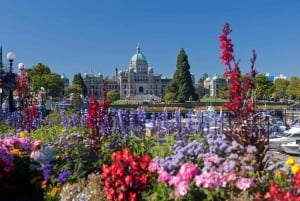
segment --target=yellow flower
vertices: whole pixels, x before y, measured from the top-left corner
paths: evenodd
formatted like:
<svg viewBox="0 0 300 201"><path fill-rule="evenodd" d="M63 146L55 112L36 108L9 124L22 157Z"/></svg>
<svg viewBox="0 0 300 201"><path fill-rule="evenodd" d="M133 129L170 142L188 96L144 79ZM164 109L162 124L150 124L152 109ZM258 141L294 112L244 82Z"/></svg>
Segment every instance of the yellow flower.
<svg viewBox="0 0 300 201"><path fill-rule="evenodd" d="M295 174L300 170L300 165L296 164L292 166L291 169L292 173Z"/></svg>
<svg viewBox="0 0 300 201"><path fill-rule="evenodd" d="M60 157L60 155L56 155L55 158L57 161Z"/></svg>
<svg viewBox="0 0 300 201"><path fill-rule="evenodd" d="M51 191L50 194L53 198L55 196L58 190L57 186L56 188L55 186L54 189L53 187Z"/></svg>
<svg viewBox="0 0 300 201"><path fill-rule="evenodd" d="M295 157L289 156L285 163L286 163L287 166L293 166L295 163L295 159L293 158Z"/></svg>
<svg viewBox="0 0 300 201"><path fill-rule="evenodd" d="M44 189L47 187L47 181L45 179L41 184L41 188Z"/></svg>
<svg viewBox="0 0 300 201"><path fill-rule="evenodd" d="M21 131L20 134L19 134L21 138L23 138L27 137L27 135L26 131Z"/></svg>
<svg viewBox="0 0 300 201"><path fill-rule="evenodd" d="M20 149L14 148L16 149L12 149L10 152L14 155L20 155L21 151L20 153Z"/></svg>

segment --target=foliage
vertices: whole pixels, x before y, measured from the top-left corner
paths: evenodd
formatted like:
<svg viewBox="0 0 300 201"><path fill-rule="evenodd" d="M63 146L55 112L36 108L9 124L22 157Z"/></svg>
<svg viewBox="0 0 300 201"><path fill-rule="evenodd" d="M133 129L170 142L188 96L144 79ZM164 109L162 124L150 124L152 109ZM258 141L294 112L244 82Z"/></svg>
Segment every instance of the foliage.
<svg viewBox="0 0 300 201"><path fill-rule="evenodd" d="M30 81L31 86L34 94L36 95L41 87L44 87L47 91L47 95L55 97L59 97L62 91L64 86L62 80L61 81L61 76L55 73L52 73L49 67L41 63L39 63L35 66L34 66L30 69L28 69L28 74Z"/></svg>
<svg viewBox="0 0 300 201"><path fill-rule="evenodd" d="M274 85L270 79L266 76L262 74L258 74L255 78L255 95L257 99L270 99L268 98L272 96L271 95L273 91L273 85Z"/></svg>
<svg viewBox="0 0 300 201"><path fill-rule="evenodd" d="M228 85L226 85L222 86L219 90L219 95L218 93L219 97L219 98L224 99L228 99Z"/></svg>
<svg viewBox="0 0 300 201"><path fill-rule="evenodd" d="M111 102L112 103L120 99L120 94L114 90L109 91L107 93L107 97L110 103Z"/></svg>
<svg viewBox="0 0 300 201"><path fill-rule="evenodd" d="M69 86L65 88L66 94L66 95L70 97L72 105L73 105L76 110L79 110L79 108L83 101L81 95L82 90L81 86L77 84L72 84L74 85L69 85Z"/></svg>
<svg viewBox="0 0 300 201"><path fill-rule="evenodd" d="M68 182L74 183L79 181L80 179L85 178L91 173L96 171L100 167L102 163L101 161L108 157L101 156L104 158L99 158L93 150L88 146L88 142L81 135L77 134L72 134L64 137L60 137L57 143L51 143L46 146L40 155L36 160L41 164L41 170L43 174L43 179L42 183L44 186L44 196L46 200L58 200L62 185Z"/></svg>
<svg viewBox="0 0 300 201"><path fill-rule="evenodd" d="M275 80L274 85L274 94L276 95L272 97L276 98L287 98L287 94L286 91L289 84L289 81L285 79L279 78Z"/></svg>
<svg viewBox="0 0 300 201"><path fill-rule="evenodd" d="M188 57L185 52L183 48L182 48L179 53L177 59L176 71L173 76L173 78L170 82L167 87L166 94L175 94L175 98L173 97L169 95L163 99L168 100L182 102L188 101L190 97L194 100L198 100L198 96L195 92L195 91L192 78L190 71L190 66L188 61ZM174 99L171 100L170 98L174 98Z"/></svg>
<svg viewBox="0 0 300 201"><path fill-rule="evenodd" d="M287 88L287 94L295 98L300 99L300 79L294 76L293 75L290 79L289 84Z"/></svg>
<svg viewBox="0 0 300 201"><path fill-rule="evenodd" d="M87 96L87 88L82 77L80 73L77 74L75 74L73 78L72 84L75 85L79 85L79 86L81 89L80 94L82 94L84 98L85 97Z"/></svg>

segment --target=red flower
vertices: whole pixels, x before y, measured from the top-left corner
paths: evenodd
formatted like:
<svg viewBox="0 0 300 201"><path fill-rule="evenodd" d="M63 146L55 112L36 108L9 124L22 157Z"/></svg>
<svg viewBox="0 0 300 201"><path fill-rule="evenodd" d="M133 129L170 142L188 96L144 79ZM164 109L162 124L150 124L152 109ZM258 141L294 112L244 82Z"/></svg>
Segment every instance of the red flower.
<svg viewBox="0 0 300 201"><path fill-rule="evenodd" d="M110 166L104 164L102 167L102 171L101 178L104 179L108 177L109 176L110 176L111 169Z"/></svg>
<svg viewBox="0 0 300 201"><path fill-rule="evenodd" d="M107 199L112 200L114 199L115 195L115 190L113 188L109 188L108 190L107 188Z"/></svg>
<svg viewBox="0 0 300 201"><path fill-rule="evenodd" d="M270 189L269 190L272 195L276 195L280 192L279 191L277 188L278 188L276 184L274 183L276 182L272 182L270 186Z"/></svg>
<svg viewBox="0 0 300 201"><path fill-rule="evenodd" d="M293 200L291 199L295 198L289 190L288 193L287 191L283 198L285 200Z"/></svg>
<svg viewBox="0 0 300 201"><path fill-rule="evenodd" d="M300 187L300 172L298 171L294 176L294 182L296 187Z"/></svg>
<svg viewBox="0 0 300 201"><path fill-rule="evenodd" d="M115 183L115 187L118 187L122 185L123 184L122 180L118 178L119 179L116 179Z"/></svg>
<svg viewBox="0 0 300 201"><path fill-rule="evenodd" d="M148 167L151 161L150 157L146 155L142 157L137 156L133 155L129 148L125 148L119 151L112 153L111 157L113 162L110 166L106 165L102 165L102 171L101 178L104 179L104 186L106 190L107 199L112 200L127 200L134 201L138 199L138 195L145 189L149 186L148 183ZM113 191L109 189L115 190Z"/></svg>
<svg viewBox="0 0 300 201"><path fill-rule="evenodd" d="M130 192L129 195L129 200L132 201L136 201L137 199L137 194L134 192Z"/></svg>
<svg viewBox="0 0 300 201"><path fill-rule="evenodd" d="M130 186L132 185L132 181L133 179L132 175L127 175L125 178L125 183Z"/></svg>
<svg viewBox="0 0 300 201"><path fill-rule="evenodd" d="M118 201L122 201L125 200L125 196L123 192L120 192L118 196Z"/></svg>
<svg viewBox="0 0 300 201"><path fill-rule="evenodd" d="M139 178L141 179L139 179L142 184L147 184L148 180L148 178L146 174L144 174Z"/></svg>

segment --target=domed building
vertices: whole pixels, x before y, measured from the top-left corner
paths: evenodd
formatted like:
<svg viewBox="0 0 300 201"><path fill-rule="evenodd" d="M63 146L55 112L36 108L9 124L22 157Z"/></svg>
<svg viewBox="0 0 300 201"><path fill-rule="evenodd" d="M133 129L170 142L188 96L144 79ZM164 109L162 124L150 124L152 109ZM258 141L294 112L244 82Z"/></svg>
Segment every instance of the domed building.
<svg viewBox="0 0 300 201"><path fill-rule="evenodd" d="M70 86L69 85L69 80L65 74L64 73L61 75L61 79L64 85L64 87Z"/></svg>
<svg viewBox="0 0 300 201"><path fill-rule="evenodd" d="M136 53L131 57L130 62L128 67L120 71L117 67L115 70L115 75L107 80L107 87L108 91L113 90L119 92L121 99L126 99L151 100L160 99L164 95L165 89L168 83L162 79L161 74L155 74L153 68L148 66L147 58L143 55L139 46L137 46ZM89 98L92 95L91 88L94 88L95 93L98 98L102 98L102 91L103 77L101 74L95 75L92 73L86 73L83 78L86 85L88 89L88 94Z"/></svg>
<svg viewBox="0 0 300 201"><path fill-rule="evenodd" d="M226 79L223 78L225 77L218 75L214 75L216 76L210 77L208 76L204 81L204 89L207 91L204 93L212 97L218 97L219 95L219 91L222 87L227 85L227 83Z"/></svg>

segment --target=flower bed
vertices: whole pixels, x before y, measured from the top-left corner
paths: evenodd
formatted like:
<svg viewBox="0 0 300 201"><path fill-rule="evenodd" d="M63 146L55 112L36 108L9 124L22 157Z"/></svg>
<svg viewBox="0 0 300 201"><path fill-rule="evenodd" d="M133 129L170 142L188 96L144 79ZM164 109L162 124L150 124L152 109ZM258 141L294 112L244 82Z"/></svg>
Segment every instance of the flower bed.
<svg viewBox="0 0 300 201"><path fill-rule="evenodd" d="M79 116L75 114L68 115L63 110L58 117L62 125L55 125L51 122L41 122L32 127L34 119L30 119L29 126L24 123L20 124L20 129L28 128L32 129L30 134L23 131L4 135L0 139L0 199L8 199L10 195L19 193L41 195L43 200L54 201L58 200L67 201L75 200L86 201L103 201L107 200L122 201L143 201L156 200L167 201L174 200L178 201L199 200L230 200L245 201L300 200L300 167L291 156L287 161L288 171L283 171L274 166L277 161L268 148L268 133L264 128L267 122L257 110L252 98L247 95L253 93L256 72L254 66L256 55L255 50L251 59L251 71L242 79L238 64L233 55L233 45L229 35L231 31L229 24L226 24L220 37L222 53L221 59L226 67L225 75L230 82L228 103L224 105L229 112L229 116L225 118L215 112L204 118L202 110L193 109L196 119L192 119L191 110L187 115L186 125L182 126L180 108L175 108L172 119L168 119L168 109L151 115L152 128L155 132L154 136L146 137L146 113L145 108L139 108L135 110L119 110L113 117L108 113L109 103L106 96L105 80L103 91L104 99L99 103L94 96L90 101L87 114ZM212 125L216 129L209 129Z"/></svg>

